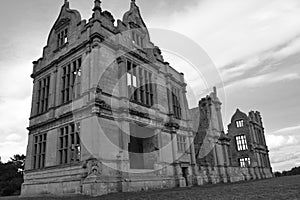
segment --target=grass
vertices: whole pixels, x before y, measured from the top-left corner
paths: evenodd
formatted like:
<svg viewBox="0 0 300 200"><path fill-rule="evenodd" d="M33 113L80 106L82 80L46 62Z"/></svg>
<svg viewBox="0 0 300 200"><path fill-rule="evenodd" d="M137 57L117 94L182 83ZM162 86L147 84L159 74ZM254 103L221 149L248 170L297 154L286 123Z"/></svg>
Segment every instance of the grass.
<svg viewBox="0 0 300 200"><path fill-rule="evenodd" d="M208 185L198 187L184 188L176 188L167 190L163 190L134 193L119 193L111 194L99 197L74 196L72 197L41 197L31 198L9 197L0 198L0 200L8 199L11 200L15 199L24 200L56 200L60 199L69 200L77 199L82 200L122 200L120 199L129 200L167 200L169 199L174 200L185 199L189 200L214 199L243 200L254 199L252 200L261 199L261 200L268 199L280 199L285 200L289 199L294 200L300 199L300 176L292 176L288 177L283 177L264 180L244 182L228 184Z"/></svg>

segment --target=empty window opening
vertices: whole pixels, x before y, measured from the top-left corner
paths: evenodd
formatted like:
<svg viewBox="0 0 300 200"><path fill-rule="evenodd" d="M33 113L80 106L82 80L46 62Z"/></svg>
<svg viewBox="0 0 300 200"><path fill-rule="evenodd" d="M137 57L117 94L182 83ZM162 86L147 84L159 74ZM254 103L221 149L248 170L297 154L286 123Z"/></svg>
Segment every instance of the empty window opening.
<svg viewBox="0 0 300 200"><path fill-rule="evenodd" d="M80 160L81 149L80 144L80 123L75 123L77 124L72 123L60 129L59 146L59 164L70 164L79 162Z"/></svg>
<svg viewBox="0 0 300 200"><path fill-rule="evenodd" d="M135 124L131 124L130 127L130 142L128 145L130 164L130 168L133 169L154 169L154 165L157 160L157 152L155 151L159 150L158 145L157 139L157 135L154 135L154 129L151 129L146 127L142 127Z"/></svg>
<svg viewBox="0 0 300 200"><path fill-rule="evenodd" d="M152 82L152 73L137 65L130 61L127 61L127 78L128 96L130 100L131 101L140 104L148 106L148 107L153 105L154 103L154 85Z"/></svg>

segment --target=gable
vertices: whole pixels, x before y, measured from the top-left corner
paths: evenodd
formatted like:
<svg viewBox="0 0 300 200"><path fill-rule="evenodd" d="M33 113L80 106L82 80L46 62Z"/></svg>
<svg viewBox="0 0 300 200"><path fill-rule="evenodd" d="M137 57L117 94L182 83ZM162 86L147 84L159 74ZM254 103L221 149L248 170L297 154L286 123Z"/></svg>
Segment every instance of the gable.
<svg viewBox="0 0 300 200"><path fill-rule="evenodd" d="M62 7L60 13L49 34L47 42L47 46L44 49L43 57L47 57L51 55L54 51L58 49L57 43L58 37L58 33L62 30L66 28L68 29L68 34L70 43L75 37L76 39L76 35L72 34L77 32L78 26L76 25L80 24L81 20L81 16L79 12L75 10L71 10L69 7L69 2L66 2Z"/></svg>

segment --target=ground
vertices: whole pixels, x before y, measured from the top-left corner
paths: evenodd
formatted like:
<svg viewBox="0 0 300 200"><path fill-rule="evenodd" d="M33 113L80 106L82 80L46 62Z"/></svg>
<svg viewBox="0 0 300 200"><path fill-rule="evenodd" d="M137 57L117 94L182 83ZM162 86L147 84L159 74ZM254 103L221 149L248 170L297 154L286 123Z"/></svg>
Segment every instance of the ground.
<svg viewBox="0 0 300 200"><path fill-rule="evenodd" d="M131 200L167 200L169 199L174 200L185 199L189 200L214 199L226 199L235 200L242 199L240 200L251 199L255 200L257 199L266 200L273 199L280 199L285 200L289 199L296 200L300 199L300 176L292 176L288 177L283 177L264 180L245 182L236 183L228 184L208 185L199 187L185 188L178 188L167 190L151 191L147 192L131 193L121 193L111 194L99 197L87 197L83 196L69 197L57 198L59 197L27 198L12 197L6 198L0 198L0 200L8 199L11 200L15 199L24 200L56 200L60 199L69 200L77 199L81 200L118 200L122 199Z"/></svg>

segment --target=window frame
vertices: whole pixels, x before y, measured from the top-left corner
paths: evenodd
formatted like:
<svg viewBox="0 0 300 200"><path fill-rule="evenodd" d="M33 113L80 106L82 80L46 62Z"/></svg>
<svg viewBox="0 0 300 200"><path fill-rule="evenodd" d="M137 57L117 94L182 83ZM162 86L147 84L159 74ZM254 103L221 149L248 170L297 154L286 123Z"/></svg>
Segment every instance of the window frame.
<svg viewBox="0 0 300 200"><path fill-rule="evenodd" d="M47 133L39 133L33 136L33 152L32 157L33 161L32 166L33 169L41 169L45 168L46 161L46 157L47 139Z"/></svg>
<svg viewBox="0 0 300 200"><path fill-rule="evenodd" d="M244 120L242 119L238 120L237 121L236 119L235 124L237 128L241 128L244 127Z"/></svg>
<svg viewBox="0 0 300 200"><path fill-rule="evenodd" d="M154 105L155 84L153 82L153 74L152 72L137 64L128 59L126 62L126 77L128 93L128 98L129 98L131 102L139 104L148 107L150 107Z"/></svg>
<svg viewBox="0 0 300 200"><path fill-rule="evenodd" d="M182 117L181 100L180 102L181 97L180 93L180 89L176 88L177 87L172 87L172 104L174 117L177 119L181 119Z"/></svg>
<svg viewBox="0 0 300 200"><path fill-rule="evenodd" d="M61 96L60 100L61 104L69 103L71 101L80 97L81 96L82 68L82 57L80 56L67 63L61 68L62 72L61 77L61 85L60 96Z"/></svg>
<svg viewBox="0 0 300 200"><path fill-rule="evenodd" d="M187 148L187 136L183 135L179 135L178 133L177 138L177 148L178 152L182 153L186 152Z"/></svg>
<svg viewBox="0 0 300 200"><path fill-rule="evenodd" d="M61 165L76 164L80 162L81 158L81 149L80 128L80 122L76 122L78 123L71 123L59 128L58 145L58 164Z"/></svg>
<svg viewBox="0 0 300 200"><path fill-rule="evenodd" d="M58 30L57 37L57 49L64 47L67 43L68 45L69 39L69 30L68 30L69 28L67 27L62 28L59 32Z"/></svg>
<svg viewBox="0 0 300 200"><path fill-rule="evenodd" d="M243 168L250 167L251 165L251 159L249 157L245 157L243 158L239 158L239 166Z"/></svg>
<svg viewBox="0 0 300 200"><path fill-rule="evenodd" d="M47 112L49 109L49 104L50 90L51 80L51 76L50 74L38 80L37 92L36 109L36 114L38 115Z"/></svg>
<svg viewBox="0 0 300 200"><path fill-rule="evenodd" d="M246 135L238 135L236 136L235 137L235 142L237 151L244 151L248 150L248 146L247 139Z"/></svg>

